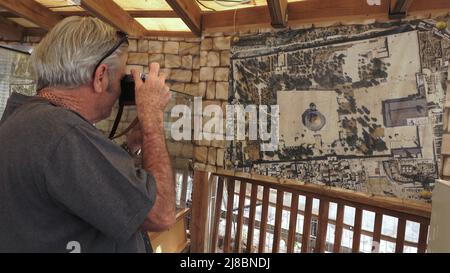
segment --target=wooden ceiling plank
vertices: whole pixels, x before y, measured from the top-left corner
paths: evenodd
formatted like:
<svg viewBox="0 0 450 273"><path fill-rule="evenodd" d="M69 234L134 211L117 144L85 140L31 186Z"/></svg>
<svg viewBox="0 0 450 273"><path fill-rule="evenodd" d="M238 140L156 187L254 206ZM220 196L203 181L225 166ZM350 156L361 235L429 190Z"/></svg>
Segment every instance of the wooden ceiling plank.
<svg viewBox="0 0 450 273"><path fill-rule="evenodd" d="M97 17L134 37L141 37L146 35L147 31L144 27L140 24L128 13L112 0L82 0L81 5L83 8Z"/></svg>
<svg viewBox="0 0 450 273"><path fill-rule="evenodd" d="M178 13L177 15L174 11L162 10L130 10L132 11L127 11L132 17L137 18L179 18ZM63 17L78 16L93 16L90 12L82 10L78 10L76 11L54 11L54 13L59 15ZM0 16L2 16L6 18L9 17L16 17L16 14L13 13L8 11L0 11Z"/></svg>
<svg viewBox="0 0 450 273"><path fill-rule="evenodd" d="M21 41L23 37L24 31L24 27L23 27L8 19L0 16L0 40L5 41Z"/></svg>
<svg viewBox="0 0 450 273"><path fill-rule="evenodd" d="M165 0L195 35L200 36L202 31L202 16L200 8L195 1L189 0Z"/></svg>
<svg viewBox="0 0 450 273"><path fill-rule="evenodd" d="M275 28L287 28L288 18L287 14L288 15L287 11L288 5L288 1L286 0L267 0L267 4L271 18L271 25Z"/></svg>
<svg viewBox="0 0 450 273"><path fill-rule="evenodd" d="M13 13L18 16L26 19L43 28L44 29L49 30L61 20L63 19L63 17L53 12L46 7L33 0L23 0L19 1L15 0L0 0L0 7L1 7Z"/></svg>
<svg viewBox="0 0 450 273"><path fill-rule="evenodd" d="M322 21L354 20L367 18L384 19L388 18L390 4L389 0L382 0L380 6L369 6L366 1L356 0L323 0L319 1L315 0L288 3L288 7L289 25L304 23L316 23ZM230 10L208 13L203 14L203 30L212 32L217 31L230 31L247 27L266 27L270 21L270 15L268 9L262 5L258 7L243 8L236 11ZM415 14L432 12L433 11L450 11L450 0L414 0L410 5L408 11Z"/></svg>

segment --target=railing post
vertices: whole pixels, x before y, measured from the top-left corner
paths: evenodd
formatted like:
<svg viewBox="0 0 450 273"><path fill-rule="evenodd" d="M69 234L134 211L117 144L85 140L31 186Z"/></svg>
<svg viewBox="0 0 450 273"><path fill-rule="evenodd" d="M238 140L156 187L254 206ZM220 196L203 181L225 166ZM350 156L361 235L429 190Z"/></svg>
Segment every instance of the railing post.
<svg viewBox="0 0 450 273"><path fill-rule="evenodd" d="M223 194L224 186L224 182L222 177L219 177L218 180L216 197L215 201L214 216L213 230L211 240L212 240L211 247L211 252L215 253L216 252L218 236L218 232L222 211L221 207L222 203Z"/></svg>
<svg viewBox="0 0 450 273"><path fill-rule="evenodd" d="M232 228L234 217L233 212L234 206L235 184L235 180L233 179L227 179L227 201L226 222L224 242L223 253L227 253L231 252L231 236Z"/></svg>
<svg viewBox="0 0 450 273"><path fill-rule="evenodd" d="M260 235L258 248L258 252L260 253L264 253L265 249L266 235L267 226L268 214L269 200L270 188L266 186L264 186L263 193L262 210L261 214L260 229Z"/></svg>
<svg viewBox="0 0 450 273"><path fill-rule="evenodd" d="M194 171L193 187L192 200L193 200L192 205L191 213L192 217L190 226L191 238L191 253L201 253L205 252L206 248L205 246L206 238L208 210L209 187L208 178L208 173L201 171Z"/></svg>
<svg viewBox="0 0 450 273"><path fill-rule="evenodd" d="M375 216L374 228L372 246L372 252L378 253L379 251L381 238L382 224L383 215L382 214L377 212Z"/></svg>
<svg viewBox="0 0 450 273"><path fill-rule="evenodd" d="M316 240L315 251L317 253L321 253L325 252L326 238L328 223L329 206L329 202L325 200L320 200L319 215L318 227Z"/></svg>
<svg viewBox="0 0 450 273"><path fill-rule="evenodd" d="M279 251L280 239L281 235L282 217L283 210L284 206L283 201L284 203L284 192L281 190L277 190L276 210L275 217L274 233L272 251L274 253L278 253Z"/></svg>
<svg viewBox="0 0 450 273"><path fill-rule="evenodd" d="M305 206L304 215L303 231L302 235L302 239L301 252L305 254L308 250L309 243L310 237L311 224L312 212L312 208L313 198L310 196L306 196Z"/></svg>
<svg viewBox="0 0 450 273"><path fill-rule="evenodd" d="M341 248L342 235L343 231L343 227L344 209L344 205L342 204L338 204L337 211L335 229L335 238L333 248L333 253L339 253Z"/></svg>
<svg viewBox="0 0 450 273"><path fill-rule="evenodd" d="M295 248L296 236L297 231L296 230L297 226L298 206L299 199L299 195L293 193L292 196L291 201L290 220L289 227L289 231L287 247L287 252L289 253L293 253Z"/></svg>
<svg viewBox="0 0 450 273"><path fill-rule="evenodd" d="M237 221L237 225L235 239L234 252L239 253L241 253L242 243L243 217L244 219L244 210L246 195L246 189L247 183L243 181L240 181L239 202Z"/></svg>
<svg viewBox="0 0 450 273"><path fill-rule="evenodd" d="M362 225L362 209L360 208L356 208L354 223L353 237L352 252L354 253L358 253L360 250L360 244Z"/></svg>
<svg viewBox="0 0 450 273"><path fill-rule="evenodd" d="M406 223L406 219L402 218L399 218L398 220L397 233L396 244L395 253L403 253L405 239Z"/></svg>
<svg viewBox="0 0 450 273"><path fill-rule="evenodd" d="M424 222L420 223L419 239L418 246L418 253L426 253L428 235L429 223L422 223Z"/></svg>
<svg viewBox="0 0 450 273"><path fill-rule="evenodd" d="M248 234L247 237L247 253L252 253L253 251L253 238L254 234L255 222L256 207L257 201L258 185L256 184L252 184L251 193L250 209L249 214Z"/></svg>

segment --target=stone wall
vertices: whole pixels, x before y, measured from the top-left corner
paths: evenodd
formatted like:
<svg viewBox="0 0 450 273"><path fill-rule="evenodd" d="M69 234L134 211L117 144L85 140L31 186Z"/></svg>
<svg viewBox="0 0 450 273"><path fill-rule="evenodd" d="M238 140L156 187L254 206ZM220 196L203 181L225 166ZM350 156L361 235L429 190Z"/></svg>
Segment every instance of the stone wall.
<svg viewBox="0 0 450 273"><path fill-rule="evenodd" d="M230 35L217 34L207 35L201 40L200 55L200 80L199 89L203 95L203 109L209 105L217 105L221 107L224 114L228 98L229 90L230 56ZM223 134L219 135L218 130L214 130L206 133L213 133L216 137L209 141L205 140L195 141L194 156L195 161L194 168L197 170L203 170L213 172L218 168L224 167L224 155L226 144L224 138ZM203 126L208 120L208 118L203 118ZM225 132L225 128L223 128L222 132ZM223 126L226 123L222 122Z"/></svg>

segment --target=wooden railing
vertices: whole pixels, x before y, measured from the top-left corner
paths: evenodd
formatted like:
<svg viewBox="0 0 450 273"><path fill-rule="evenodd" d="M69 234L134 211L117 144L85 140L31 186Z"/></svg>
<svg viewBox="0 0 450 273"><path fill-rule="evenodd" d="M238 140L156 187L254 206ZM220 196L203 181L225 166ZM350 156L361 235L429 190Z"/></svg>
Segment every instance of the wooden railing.
<svg viewBox="0 0 450 273"><path fill-rule="evenodd" d="M196 229L191 242L195 245L193 252L259 252L384 252L379 249L380 243L394 245L393 252L404 252L406 246L408 252L415 251L421 253L426 251L428 230L431 212L431 205L404 200L352 192L340 189L309 184L282 183L277 179L258 179L253 176L245 177L238 177L231 175L197 172L194 183L203 194L201 200L196 200L194 189L193 205L193 219ZM396 234L386 234L382 230L385 216L393 223L397 222ZM362 235L366 240L369 236L372 240L371 249L360 249ZM418 235L413 239L405 237L407 233L407 226L412 227L416 226ZM343 234L353 234L351 244L343 244ZM345 222L347 211L354 211L353 223ZM209 227L201 224L206 222L208 208L212 211ZM268 219L270 209L275 211L273 220ZM373 215L374 221L363 219L365 215ZM290 197L290 204L285 204L284 199ZM282 220L289 212L288 222ZM331 208L337 213L330 217ZM195 209L196 202L201 203ZM204 196L209 191L209 198ZM303 217L303 224L299 220ZM201 192L196 196L202 196ZM254 235L259 232L259 236Z"/></svg>

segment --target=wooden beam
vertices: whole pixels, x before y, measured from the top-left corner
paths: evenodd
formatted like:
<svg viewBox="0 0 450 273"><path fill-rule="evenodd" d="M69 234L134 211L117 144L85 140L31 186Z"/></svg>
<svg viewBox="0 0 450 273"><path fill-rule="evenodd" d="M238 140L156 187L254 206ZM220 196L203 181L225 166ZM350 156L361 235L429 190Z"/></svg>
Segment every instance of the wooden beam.
<svg viewBox="0 0 450 273"><path fill-rule="evenodd" d="M413 1L414 0L390 0L389 11L389 18L392 19L401 19L406 17L407 16L407 12Z"/></svg>
<svg viewBox="0 0 450 273"><path fill-rule="evenodd" d="M47 31L43 29L39 28L25 28L24 31L24 36L44 37L47 33Z"/></svg>
<svg viewBox="0 0 450 273"><path fill-rule="evenodd" d="M288 19L287 12L288 4L287 0L267 0L267 4L269 11L271 19L271 25L275 28L283 28L287 27Z"/></svg>
<svg viewBox="0 0 450 273"><path fill-rule="evenodd" d="M12 21L7 19L0 16L0 40L7 41L21 41L24 35L24 28L21 26Z"/></svg>
<svg viewBox="0 0 450 273"><path fill-rule="evenodd" d="M189 0L166 0L166 1L184 22L195 35L201 36L202 28L202 19L201 10L195 1Z"/></svg>
<svg viewBox="0 0 450 273"><path fill-rule="evenodd" d="M192 200L195 200L192 205L191 211L191 216L192 216L190 224L191 240L191 253L205 253L205 248L206 236L207 224L209 193L208 173L199 171L195 171L194 174L192 194Z"/></svg>
<svg viewBox="0 0 450 273"><path fill-rule="evenodd" d="M289 26L310 23L316 23L322 21L339 21L363 19L387 19L389 12L389 0L382 0L380 6L369 6L366 1L360 0L350 0L316 1L301 1L288 3L288 8ZM254 27L256 28L269 26L271 21L269 11L266 6L259 6L257 7L243 8L236 11L232 10L221 11L203 14L203 30L208 32L221 31L231 31ZM450 11L450 1L446 0L414 0L409 7L409 14L427 14L433 11Z"/></svg>
<svg viewBox="0 0 450 273"><path fill-rule="evenodd" d="M81 0L81 6L85 9L104 21L123 31L127 33L131 36L137 37L141 37L146 36L147 30L140 24L128 13L112 0Z"/></svg>
<svg viewBox="0 0 450 273"><path fill-rule="evenodd" d="M126 10L132 17L137 18L179 18L178 14L171 10ZM53 12L63 17L78 16L94 16L89 11L81 10L68 11L64 11L54 10ZM7 17L13 17L17 16L13 13L8 11L0 11L0 16Z"/></svg>
<svg viewBox="0 0 450 273"><path fill-rule="evenodd" d="M19 1L15 0L0 0L0 7L1 7L13 13L18 16L28 20L32 22L42 28L49 30L59 22L63 17L56 14L46 7L33 0L23 0Z"/></svg>
<svg viewBox="0 0 450 273"><path fill-rule="evenodd" d="M450 12L450 1L446 0L435 0L431 1L427 0L414 0L409 7L408 12L408 14L418 14L426 12L439 11L443 11Z"/></svg>
<svg viewBox="0 0 450 273"><path fill-rule="evenodd" d="M303 1L288 3L288 7L289 25L295 22L307 23L306 22L314 23L320 20L334 20L340 17L345 17L353 19L360 17L366 18L375 15L387 17L388 11L388 5L383 1L381 6L371 6L367 5L366 1L356 0L336 0L332 1ZM236 12L233 10L222 11L203 15L203 29L207 31L219 29L222 30L231 30L236 24L236 29L240 29L243 26L266 27L271 21L269 11L266 6L253 7L240 9Z"/></svg>

